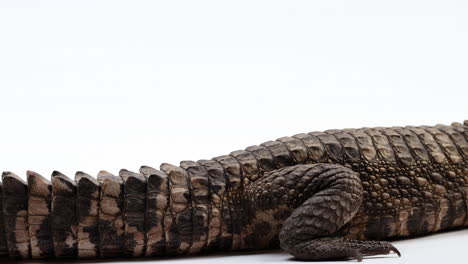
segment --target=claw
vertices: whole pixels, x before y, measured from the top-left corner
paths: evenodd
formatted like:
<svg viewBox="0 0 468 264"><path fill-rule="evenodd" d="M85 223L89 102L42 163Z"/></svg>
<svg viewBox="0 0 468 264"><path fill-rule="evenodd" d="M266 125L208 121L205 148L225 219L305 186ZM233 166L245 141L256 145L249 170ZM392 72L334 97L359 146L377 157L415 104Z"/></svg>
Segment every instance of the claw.
<svg viewBox="0 0 468 264"><path fill-rule="evenodd" d="M392 245L391 247L391 251L393 251L393 253L397 254L399 258L400 256L401 258L401 254L397 248Z"/></svg>

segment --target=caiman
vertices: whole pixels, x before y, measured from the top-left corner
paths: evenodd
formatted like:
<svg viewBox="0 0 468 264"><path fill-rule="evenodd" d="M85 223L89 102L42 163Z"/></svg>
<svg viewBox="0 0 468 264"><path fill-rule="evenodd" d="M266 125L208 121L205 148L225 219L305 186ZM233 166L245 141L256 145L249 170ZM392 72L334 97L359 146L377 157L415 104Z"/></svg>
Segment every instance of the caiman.
<svg viewBox="0 0 468 264"><path fill-rule="evenodd" d="M468 226L468 121L449 125L363 128L304 133L267 142L208 160L182 161L179 166L164 163L158 169L143 165L137 173L122 169L117 176L102 170L95 178L83 172L77 172L73 180L58 171L53 172L50 181L33 171L27 171L27 182L13 173L4 171L0 188L0 254L15 259L142 257L174 256L203 253L281 248L300 260L323 260L345 258L361 260L365 256L400 253L388 240L412 237Z"/></svg>

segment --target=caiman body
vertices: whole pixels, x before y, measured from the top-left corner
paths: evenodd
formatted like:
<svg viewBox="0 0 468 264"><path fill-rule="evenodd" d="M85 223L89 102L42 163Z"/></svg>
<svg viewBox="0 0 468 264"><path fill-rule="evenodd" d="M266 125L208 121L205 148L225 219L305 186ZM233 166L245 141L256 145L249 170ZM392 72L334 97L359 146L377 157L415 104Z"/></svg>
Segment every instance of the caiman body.
<svg viewBox="0 0 468 264"><path fill-rule="evenodd" d="M29 170L27 183L11 172L3 172L3 184L0 188L2 198L0 220L0 255L16 258L91 258L129 256L136 257L151 257L255 249L282 248L300 259L315 260L348 257L359 259L367 255L399 253L390 243L381 240L409 237L468 226L468 122L449 125L332 130L293 135L208 160L184 161L178 166L162 164L159 170L146 166L141 167L139 174L122 169L117 177L103 170L94 178L80 171L73 180L58 172L54 172L50 181Z"/></svg>

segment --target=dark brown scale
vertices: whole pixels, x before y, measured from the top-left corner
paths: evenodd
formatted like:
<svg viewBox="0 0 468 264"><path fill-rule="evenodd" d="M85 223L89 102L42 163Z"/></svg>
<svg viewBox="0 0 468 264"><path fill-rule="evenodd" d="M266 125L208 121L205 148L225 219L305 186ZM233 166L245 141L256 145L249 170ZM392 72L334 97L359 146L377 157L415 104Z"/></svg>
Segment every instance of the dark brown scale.
<svg viewBox="0 0 468 264"><path fill-rule="evenodd" d="M423 205L424 207L423 212L424 210L424 215L422 216L423 218L419 221L423 222L421 224L421 228L422 230L426 230L426 232L434 232L435 229L436 231L436 220L437 216L436 215L438 211L436 210L438 210L433 200L432 202L428 202Z"/></svg>
<svg viewBox="0 0 468 264"><path fill-rule="evenodd" d="M255 181L257 178L259 173L259 169L258 165L257 160L253 154L252 154L248 151L243 150L239 150L237 151L231 152L230 155L236 158L239 162L241 166L242 174L244 177L243 182L244 180L244 184L248 184L251 181Z"/></svg>
<svg viewBox="0 0 468 264"><path fill-rule="evenodd" d="M426 150L430 155L432 160L433 161L440 164L444 164L448 162L448 158L445 154L443 150L434 137L424 129L420 127L407 127L415 134L416 134L420 141L424 146Z"/></svg>
<svg viewBox="0 0 468 264"><path fill-rule="evenodd" d="M456 228L464 226L465 222L467 218L467 205L466 203L465 192L459 187L458 186L454 193L451 193L448 197L449 201L450 201L453 214L453 218L451 224L450 223L450 228Z"/></svg>
<svg viewBox="0 0 468 264"><path fill-rule="evenodd" d="M423 145L423 141L421 141L417 134L407 128L395 128L395 131L401 135L404 141L408 147L413 156L413 158L417 161L423 161L427 162L431 161L431 157L429 152L427 148ZM431 153L435 154L437 153L433 152Z"/></svg>
<svg viewBox="0 0 468 264"><path fill-rule="evenodd" d="M9 257L13 259L25 259L30 258L30 239L28 229L28 186L23 180L13 173L9 172L5 172L2 174L3 188L3 213L7 244L8 246Z"/></svg>
<svg viewBox="0 0 468 264"><path fill-rule="evenodd" d="M398 166L403 167L411 166L415 164L415 161L412 154L403 137L397 132L396 132L394 128L379 128L379 130L382 134L386 136L391 146L396 158Z"/></svg>
<svg viewBox="0 0 468 264"><path fill-rule="evenodd" d="M226 178L227 189L229 200L228 198L227 204L230 209L231 214L232 234L232 242L231 249L234 250L239 249L241 245L241 237L240 237L242 226L242 219L243 215L242 206L242 199L245 199L239 194L242 188L241 177L241 169L239 164L236 159L230 156L221 156L212 159L216 161L223 167L224 174Z"/></svg>
<svg viewBox="0 0 468 264"><path fill-rule="evenodd" d="M307 149L308 155L308 162L306 163L313 163L324 162L326 161L325 156L325 151L324 147L318 138L309 134L301 133L303 134L297 134L293 136L295 138L300 140L304 145Z"/></svg>
<svg viewBox="0 0 468 264"><path fill-rule="evenodd" d="M344 153L343 152L344 159L344 163L347 163L352 164L360 161L360 151L358 146L353 136L349 134L349 133L345 131L335 130L327 130L329 131L325 131L325 133L332 135L336 138L341 145L341 147Z"/></svg>
<svg viewBox="0 0 468 264"><path fill-rule="evenodd" d="M468 137L466 137L466 133L465 132L466 128L467 127L462 124L458 122L453 122L450 127L452 128L459 133L468 141Z"/></svg>
<svg viewBox="0 0 468 264"><path fill-rule="evenodd" d="M339 141L338 142L337 138L332 135L328 134L324 132L313 132L309 133L309 135L317 137L323 145L327 156L330 160L330 162L343 163L344 159L344 155L343 148Z"/></svg>
<svg viewBox="0 0 468 264"><path fill-rule="evenodd" d="M463 135L451 127L449 126L437 126L435 127L444 133L447 134L454 143L463 157L465 163L468 162L468 144L466 140Z"/></svg>
<svg viewBox="0 0 468 264"><path fill-rule="evenodd" d="M78 254L79 258L95 258L99 256L100 237L99 234L99 214L100 188L99 182L94 178L84 172L78 171L75 175L75 180L77 187L77 208L78 230Z"/></svg>
<svg viewBox="0 0 468 264"><path fill-rule="evenodd" d="M397 235L397 227L396 223L398 222L398 215L395 213L390 213L386 215L385 215L380 218L380 222L381 226L379 231L380 231L382 235L382 239L389 237L393 237Z"/></svg>
<svg viewBox="0 0 468 264"><path fill-rule="evenodd" d="M449 136L444 133L443 133L438 129L434 127L422 127L426 132L430 134L443 152L448 159L454 164L459 164L463 162L463 159L456 146L451 140Z"/></svg>
<svg viewBox="0 0 468 264"><path fill-rule="evenodd" d="M192 242L188 253L199 253L206 245L208 237L211 207L210 198L210 188L208 172L205 167L198 163L191 161L182 161L180 166L187 171L190 181L193 213L192 218Z"/></svg>
<svg viewBox="0 0 468 264"><path fill-rule="evenodd" d="M456 215L455 205L451 194L449 194L442 196L437 202L439 203L437 204L439 215L438 220L439 224L437 229L440 230L445 230L452 227L453 223L455 219Z"/></svg>
<svg viewBox="0 0 468 264"><path fill-rule="evenodd" d="M3 184L0 180L0 257L7 256L8 256L8 249L6 235L4 227L5 225L4 226L3 206Z"/></svg>
<svg viewBox="0 0 468 264"><path fill-rule="evenodd" d="M257 160L259 169L263 172L268 172L273 170L277 168L274 162L273 157L268 149L262 146L251 146L246 148L246 152L247 151L253 154Z"/></svg>
<svg viewBox="0 0 468 264"><path fill-rule="evenodd" d="M34 259L39 259L54 257L54 250L53 239L51 233L51 211L52 189L51 182L40 175L32 171L28 171L27 176L29 196L28 205L28 219L31 248L31 257Z"/></svg>
<svg viewBox="0 0 468 264"><path fill-rule="evenodd" d="M273 161L277 168L280 168L293 165L295 163L294 162L288 150L284 144L278 141L268 141L261 144L260 145L268 149L273 157Z"/></svg>
<svg viewBox="0 0 468 264"><path fill-rule="evenodd" d="M410 217L409 216L407 224L408 226L408 230L411 235L418 235L422 234L426 232L427 228L421 220L424 219L425 212L421 205L418 205L416 203L412 209Z"/></svg>
<svg viewBox="0 0 468 264"><path fill-rule="evenodd" d="M78 257L78 247L77 240L78 226L76 204L76 200L77 190L75 182L63 174L55 170L52 174L52 188L53 192L52 205L52 235L54 243L54 250L56 258Z"/></svg>
<svg viewBox="0 0 468 264"><path fill-rule="evenodd" d="M100 171L98 174L97 179L101 186L100 198L99 217L100 249L100 253L101 257L106 258L118 257L123 255L124 241L124 231L123 208L123 183L122 179L106 171Z"/></svg>
<svg viewBox="0 0 468 264"><path fill-rule="evenodd" d="M378 160L377 152L375 148L371 138L365 133L364 134L363 129L354 129L350 130L346 130L355 140L358 147L360 151L361 156L365 161L370 162L377 162Z"/></svg>
<svg viewBox="0 0 468 264"><path fill-rule="evenodd" d="M465 120L464 123L464 132L466 140L468 141L468 120Z"/></svg>
<svg viewBox="0 0 468 264"><path fill-rule="evenodd" d="M198 163L204 166L209 176L210 202L211 204L209 229L207 243L206 247L207 251L226 250L231 248L233 236L232 233L231 209L228 205L228 201L226 180L223 168L219 163L213 160L199 160Z"/></svg>
<svg viewBox="0 0 468 264"><path fill-rule="evenodd" d="M169 180L167 174L163 172L147 166L142 166L139 172L147 178L147 190L146 217L146 237L147 245L145 253L146 256L156 256L163 255L165 252L166 244L164 220L169 204Z"/></svg>
<svg viewBox="0 0 468 264"><path fill-rule="evenodd" d="M370 218L369 216L368 222L366 228L364 232L366 239L373 240L377 240L381 239L382 235L382 230L381 217L379 216L371 216Z"/></svg>
<svg viewBox="0 0 468 264"><path fill-rule="evenodd" d="M292 137L283 137L276 140L279 141L283 143L287 149L291 154L294 164L302 164L307 163L308 159L309 159L308 155L308 151L306 147L303 142L299 139Z"/></svg>
<svg viewBox="0 0 468 264"><path fill-rule="evenodd" d="M146 197L147 187L146 178L141 174L122 169L119 174L123 181L124 189L123 218L125 224L124 239L124 255L132 257L141 257L145 255L146 243L146 221L145 217L146 205Z"/></svg>
<svg viewBox="0 0 468 264"><path fill-rule="evenodd" d="M192 221L192 217L193 213L192 209L190 181L188 174L185 170L176 166L168 164L162 164L160 169L166 173L169 177L170 203L169 211L166 211L165 225L166 237L166 252L169 254L186 254L190 248L192 241L192 234L193 230Z"/></svg>
<svg viewBox="0 0 468 264"><path fill-rule="evenodd" d="M396 158L395 153L393 149L387 136L382 133L382 132L375 128L370 128L372 129L364 129L363 132L370 136L372 140L374 146L380 159L386 162L386 163L395 164L396 162Z"/></svg>

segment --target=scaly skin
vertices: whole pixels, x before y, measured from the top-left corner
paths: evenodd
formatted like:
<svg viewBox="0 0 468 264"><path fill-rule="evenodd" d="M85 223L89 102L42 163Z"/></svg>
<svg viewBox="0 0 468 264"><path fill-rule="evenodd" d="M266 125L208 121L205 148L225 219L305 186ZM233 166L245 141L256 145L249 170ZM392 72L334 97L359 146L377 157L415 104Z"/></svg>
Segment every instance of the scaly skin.
<svg viewBox="0 0 468 264"><path fill-rule="evenodd" d="M159 170L144 165L138 174L122 169L117 177L102 170L96 179L82 172L77 173L74 181L59 172L53 172L52 182L29 170L27 184L13 173L5 172L0 190L0 255L23 259L60 257L89 258L129 256L133 257L194 254L202 252L211 252L275 248L280 247L301 260L319 260L351 257L360 260L367 255L399 253L391 244L382 240L417 236L468 225L468 121L449 126L373 128L331 130L285 137L208 160L181 162L180 167L164 163Z"/></svg>

